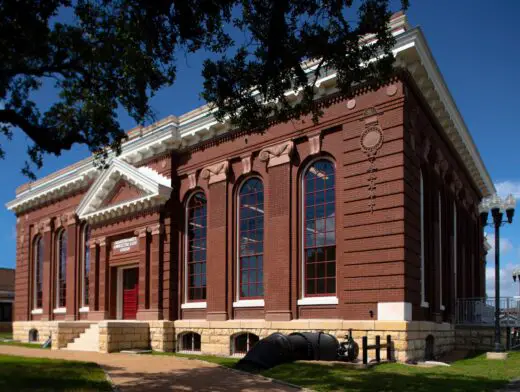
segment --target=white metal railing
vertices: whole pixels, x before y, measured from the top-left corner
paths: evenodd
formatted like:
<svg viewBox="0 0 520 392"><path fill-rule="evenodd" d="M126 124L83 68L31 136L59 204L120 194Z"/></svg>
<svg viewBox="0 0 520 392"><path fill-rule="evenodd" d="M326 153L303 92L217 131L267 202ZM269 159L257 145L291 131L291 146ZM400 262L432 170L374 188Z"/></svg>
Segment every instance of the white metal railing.
<svg viewBox="0 0 520 392"><path fill-rule="evenodd" d="M481 297L479 298L465 298L456 300L456 324L461 325L494 325L495 315L495 297ZM516 297L501 297L499 301L499 307L500 313L499 317L501 326L520 326L520 298Z"/></svg>

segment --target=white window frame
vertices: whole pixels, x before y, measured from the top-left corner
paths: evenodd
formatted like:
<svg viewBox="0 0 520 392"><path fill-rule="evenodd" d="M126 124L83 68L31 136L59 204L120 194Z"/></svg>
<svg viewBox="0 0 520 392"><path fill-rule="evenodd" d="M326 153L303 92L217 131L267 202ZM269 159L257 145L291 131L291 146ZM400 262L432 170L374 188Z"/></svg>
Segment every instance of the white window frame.
<svg viewBox="0 0 520 392"><path fill-rule="evenodd" d="M32 244L33 250L32 248L33 256L32 254L33 262L33 301L31 314L42 314L43 312L42 307L36 307L37 303L37 265L39 260L40 254L40 241L43 241L43 237L40 235L38 235ZM43 264L41 267L43 268ZM43 271L40 272L43 273ZM43 306L43 300L42 303Z"/></svg>
<svg viewBox="0 0 520 392"><path fill-rule="evenodd" d="M246 332L240 332L235 334L231 336L231 356L236 357L241 357L245 356L247 352L251 349L249 341L249 335L252 335L251 334L255 336L259 339L259 342L261 340L259 336L251 332L244 331ZM242 335L246 335L246 353L236 353L236 346L235 341L237 337Z"/></svg>
<svg viewBox="0 0 520 392"><path fill-rule="evenodd" d="M66 229L62 228L58 233L56 240L55 267L56 265L55 278L55 307L53 311L55 314L65 313L66 307L60 307L60 292L59 279L61 263L61 248L62 236L66 234ZM67 252L64 257L67 259ZM68 237L67 239L67 247L68 245ZM65 261L65 266L67 263L66 259Z"/></svg>
<svg viewBox="0 0 520 392"><path fill-rule="evenodd" d="M301 205L300 216L301 220L300 239L300 246L301 258L300 262L301 272L301 296L297 301L297 305L301 306L310 305L335 305L339 303L337 295L338 285L337 278L338 260L338 256L336 251L336 284L335 291L336 295L326 296L305 296L305 185L305 176L310 167L315 163L322 160L326 160L332 163L334 170L335 180L337 177L337 170L336 163L332 158L321 156L313 159L305 166L301 173L300 184L300 195ZM335 235L336 237L338 232L337 228L338 222L336 211L337 213L337 181L335 181ZM337 237L335 245L337 250Z"/></svg>
<svg viewBox="0 0 520 392"><path fill-rule="evenodd" d="M79 310L80 313L85 313L89 311L89 306L85 305L85 278L86 256L86 252L87 248L86 237L87 231L90 227L88 223L85 223L82 230L82 251L81 256L82 254L81 271L81 306ZM89 249L89 264L91 261L91 255ZM89 287L90 283L89 281ZM90 287L89 288L90 293ZM90 270L90 265L89 268Z"/></svg>
<svg viewBox="0 0 520 392"><path fill-rule="evenodd" d="M236 194L236 242L236 283L236 291L235 302L233 302L233 307L241 308L248 307L261 307L265 306L265 300L260 298L256 299L241 299L240 296L240 226L240 192L245 183L249 180L253 178L257 178L262 184L263 189L264 193L264 237L265 235L265 191L264 184L262 178L257 175L252 175L254 176L249 176L242 180L242 182ZM263 263L262 265L262 273L263 271ZM263 297L265 298L265 292ZM264 254L262 252L262 257Z"/></svg>
<svg viewBox="0 0 520 392"><path fill-rule="evenodd" d="M421 293L421 307L425 308L429 308L429 303L425 301L425 229L424 206L424 180L422 170L420 172L420 221L421 239L420 237L421 244L420 269L421 279L420 277Z"/></svg>
<svg viewBox="0 0 520 392"><path fill-rule="evenodd" d="M181 338L179 340L178 338L179 344L178 351L179 353L196 354L200 354L202 351L202 334L192 331L186 331L177 336ZM187 350L182 347L183 340L184 336L189 335L187 334L192 334L192 338L191 343L192 350ZM200 350L194 350L194 335L196 334L200 336L201 343L201 347Z"/></svg>
<svg viewBox="0 0 520 392"><path fill-rule="evenodd" d="M206 293L206 301L197 301L189 300L188 295L188 219L188 207L191 200L196 194L201 193L203 194L206 200L206 210L208 213L208 200L204 191L197 189L191 193L191 195L187 199L184 206L185 214L184 224L185 228L184 233L184 297L184 303L181 304L181 309L203 309L207 308L207 290ZM207 246L208 242L206 233L206 283L207 281ZM208 215L206 212L206 231L208 226Z"/></svg>

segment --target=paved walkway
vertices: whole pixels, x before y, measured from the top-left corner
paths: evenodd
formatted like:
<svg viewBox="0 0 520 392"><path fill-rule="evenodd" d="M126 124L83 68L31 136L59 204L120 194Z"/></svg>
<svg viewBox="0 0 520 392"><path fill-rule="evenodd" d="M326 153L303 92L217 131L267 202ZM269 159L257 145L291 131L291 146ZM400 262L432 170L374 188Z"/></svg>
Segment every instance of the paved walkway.
<svg viewBox="0 0 520 392"><path fill-rule="evenodd" d="M44 350L10 346L0 346L0 354L86 361L98 363L107 371L120 392L154 391L178 391L189 392L194 391L207 392L211 391L218 392L255 392L266 391L275 392L296 391L297 389L270 381L258 376L229 370L207 362L170 356L135 355L129 354L104 354L89 352Z"/></svg>

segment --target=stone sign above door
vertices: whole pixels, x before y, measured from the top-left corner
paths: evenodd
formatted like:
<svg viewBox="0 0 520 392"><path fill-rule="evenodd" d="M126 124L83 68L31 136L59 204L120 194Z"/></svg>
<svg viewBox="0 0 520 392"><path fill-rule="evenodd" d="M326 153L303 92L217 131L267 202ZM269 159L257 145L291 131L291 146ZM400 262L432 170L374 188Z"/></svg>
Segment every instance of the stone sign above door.
<svg viewBox="0 0 520 392"><path fill-rule="evenodd" d="M112 244L112 251L116 253L125 253L127 252L136 250L138 243L137 237L129 237L131 238L126 238L115 241Z"/></svg>

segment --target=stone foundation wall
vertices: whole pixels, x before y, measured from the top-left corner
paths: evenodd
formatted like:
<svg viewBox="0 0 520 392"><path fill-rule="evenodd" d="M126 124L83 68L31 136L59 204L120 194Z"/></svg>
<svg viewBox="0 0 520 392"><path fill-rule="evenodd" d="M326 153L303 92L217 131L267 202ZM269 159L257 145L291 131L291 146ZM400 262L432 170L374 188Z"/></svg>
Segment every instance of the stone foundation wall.
<svg viewBox="0 0 520 392"><path fill-rule="evenodd" d="M255 334L262 339L275 332L286 334L297 332L316 332L323 331L333 335L342 342L351 327L354 340L358 343L361 352L362 336L368 336L368 344L374 344L376 335L381 335L381 342L385 343L387 334L392 336L393 358L399 361L422 360L425 354L426 338L431 334L434 338L434 355L437 357L455 348L455 330L452 324L427 322L385 321L351 321L320 319L283 321L282 322L258 320L239 320L217 321L195 320L159 321L113 321L107 320L99 322L99 352L108 353L131 349L152 349L156 351L172 351L181 349L178 344L183 333L194 332L201 335L201 353L226 356L232 355L232 338L237 334L247 332ZM53 339L53 348L63 348L86 329L90 323L83 322L31 321L31 322L14 322L14 339L27 342L30 330L35 327L39 332L39 340L42 344L52 333ZM375 358L375 350L369 350L369 358ZM385 352L381 352L382 358L385 359ZM470 330L468 338L473 338Z"/></svg>
<svg viewBox="0 0 520 392"><path fill-rule="evenodd" d="M132 321L101 321L99 324L99 352L106 353L117 352L122 350L137 349L150 349L150 328L148 322Z"/></svg>
<svg viewBox="0 0 520 392"><path fill-rule="evenodd" d="M38 332L38 343L44 343L51 335L52 329L55 328L56 321L14 321L13 324L13 339L18 341L25 342L29 342L29 331L35 328Z"/></svg>
<svg viewBox="0 0 520 392"><path fill-rule="evenodd" d="M359 344L361 354L362 337L367 336L369 345L374 344L376 335L380 335L382 344L386 341L386 336L391 334L393 345L393 358L399 361L423 360L425 352L426 338L431 334L434 338L434 355L439 356L453 349L455 341L453 325L445 323L441 324L430 322L382 321L362 321L316 320L296 320L285 322L267 322L263 320L239 320L217 321L195 320L181 320L175 321L175 332L178 343L183 333L192 332L200 334L201 338L201 353L219 355L232 355L232 337L237 334L246 332L253 333L261 339L275 332L286 334L297 332L317 332L321 331L332 334L341 342L351 327L354 340ZM375 350L369 350L369 358L375 358ZM181 350L181 347L177 344L176 350ZM385 352L381 357L385 360Z"/></svg>
<svg viewBox="0 0 520 392"><path fill-rule="evenodd" d="M456 349L478 351L489 351L494 350L494 326L457 326L455 329L455 345ZM501 342L504 347L506 347L507 339L507 335L506 328L501 328Z"/></svg>
<svg viewBox="0 0 520 392"><path fill-rule="evenodd" d="M67 322L68 321L63 322L59 321L54 324L51 328L52 342L52 349L59 349L67 347L68 344L74 341L74 339L78 337L89 327L92 322L77 322L79 321Z"/></svg>

